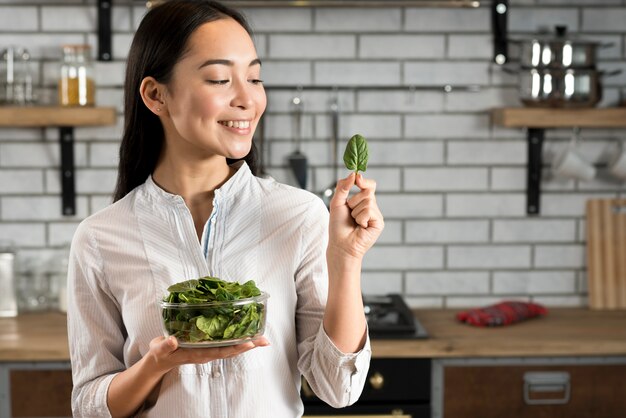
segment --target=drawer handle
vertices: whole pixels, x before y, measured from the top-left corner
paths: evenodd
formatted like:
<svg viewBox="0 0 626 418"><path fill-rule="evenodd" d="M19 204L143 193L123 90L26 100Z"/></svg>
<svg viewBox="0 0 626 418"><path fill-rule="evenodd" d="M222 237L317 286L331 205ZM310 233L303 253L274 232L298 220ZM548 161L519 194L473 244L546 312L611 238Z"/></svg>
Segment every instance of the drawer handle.
<svg viewBox="0 0 626 418"><path fill-rule="evenodd" d="M384 385L384 379L383 375L379 372L375 372L369 379L369 382L373 389L378 390L382 389Z"/></svg>
<svg viewBox="0 0 626 418"><path fill-rule="evenodd" d="M524 400L527 405L547 405L566 404L569 402L571 389L569 372L526 372L524 375ZM531 393L546 393L544 392L563 393L562 397L554 398L531 398Z"/></svg>

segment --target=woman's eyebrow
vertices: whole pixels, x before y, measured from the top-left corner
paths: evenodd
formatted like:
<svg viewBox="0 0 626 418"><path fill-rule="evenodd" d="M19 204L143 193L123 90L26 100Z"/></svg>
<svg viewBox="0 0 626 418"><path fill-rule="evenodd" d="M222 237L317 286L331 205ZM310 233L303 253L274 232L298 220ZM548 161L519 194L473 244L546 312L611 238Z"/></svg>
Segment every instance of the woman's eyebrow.
<svg viewBox="0 0 626 418"><path fill-rule="evenodd" d="M200 69L206 66L213 65L220 65L233 66L234 64L235 63L231 60L223 59L209 59L203 63L197 68ZM258 58L252 60L249 64L250 67L254 65L262 65L261 60Z"/></svg>

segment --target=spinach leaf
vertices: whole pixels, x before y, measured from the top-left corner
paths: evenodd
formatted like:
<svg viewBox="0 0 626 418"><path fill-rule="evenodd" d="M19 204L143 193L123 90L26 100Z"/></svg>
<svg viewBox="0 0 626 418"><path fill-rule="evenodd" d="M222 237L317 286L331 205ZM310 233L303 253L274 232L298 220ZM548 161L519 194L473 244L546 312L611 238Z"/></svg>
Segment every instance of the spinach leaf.
<svg viewBox="0 0 626 418"><path fill-rule="evenodd" d="M162 312L165 328L169 335L174 335L183 342L198 342L253 337L260 332L264 322L265 310L264 303L252 302L242 305L235 305L225 304L217 306L204 306L200 305L212 302L225 302L246 299L261 295L260 291L253 280L248 281L242 285L237 282L229 282L213 277L204 277L197 279L189 280L174 284L168 288L169 294L163 298L163 302L174 303L184 303L186 307L165 307Z"/></svg>
<svg viewBox="0 0 626 418"><path fill-rule="evenodd" d="M367 142L363 136L359 134L355 134L348 142L343 157L344 163L347 168L358 173L358 171L366 171L369 155L369 151Z"/></svg>

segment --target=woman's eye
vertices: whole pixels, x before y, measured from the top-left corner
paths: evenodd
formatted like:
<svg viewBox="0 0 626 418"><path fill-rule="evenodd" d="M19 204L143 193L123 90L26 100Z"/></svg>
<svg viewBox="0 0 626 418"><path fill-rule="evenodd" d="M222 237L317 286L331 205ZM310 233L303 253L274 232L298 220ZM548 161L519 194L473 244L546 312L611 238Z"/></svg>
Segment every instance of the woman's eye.
<svg viewBox="0 0 626 418"><path fill-rule="evenodd" d="M223 85L228 83L230 81L228 80L207 80L206 79L207 83L217 85Z"/></svg>
<svg viewBox="0 0 626 418"><path fill-rule="evenodd" d="M251 83L256 85L258 84L262 84L263 82L263 80L259 79L252 79L248 81L251 82Z"/></svg>

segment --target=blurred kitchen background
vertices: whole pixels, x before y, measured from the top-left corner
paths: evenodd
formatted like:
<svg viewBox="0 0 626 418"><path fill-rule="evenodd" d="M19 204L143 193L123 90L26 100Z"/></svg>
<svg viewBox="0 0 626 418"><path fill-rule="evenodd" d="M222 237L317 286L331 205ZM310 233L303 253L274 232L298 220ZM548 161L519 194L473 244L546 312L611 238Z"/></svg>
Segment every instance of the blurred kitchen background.
<svg viewBox="0 0 626 418"><path fill-rule="evenodd" d="M378 181L378 201L386 218L386 228L379 242L366 256L363 274L363 292L368 295L398 293L414 308L477 306L513 298L558 307L582 307L588 305L585 251L585 203L588 198L623 198L624 181L609 174L606 165L626 136L626 129L582 128L577 146L582 157L596 167L596 177L587 181L556 177L549 167L553 159L569 143L574 132L569 127L545 131L540 215L527 215L526 196L527 131L522 128L496 127L490 114L493 108L520 107L517 75L506 73L494 60L491 1L474 8L390 7L371 8L297 7L249 7L243 9L254 30L268 96L268 108L258 140L268 174L280 181L298 185L287 160L298 146L309 162L306 188L319 195L333 180L333 120L337 121L340 162L345 142L356 132L366 136L370 145L370 164L365 175ZM63 270L63 260L74 231L82 219L111 203L122 130L122 90L126 56L135 30L146 10L146 2L112 1L112 61L98 60L98 14L95 0L0 0L0 51L12 46L26 48L25 62L32 79L33 104L56 104L62 44L91 44L97 107L114 107L118 115L114 126L75 127L76 215L62 214L59 131L57 127L32 128L0 127L0 240L11 240L18 260L18 289L40 274ZM510 0L508 12L508 36L522 38L563 24L569 33L612 45L598 49L597 65L603 71L624 70L602 79L603 97L598 107L623 106L626 82L626 0ZM31 303L30 308L56 302L53 290ZM339 165L338 175L345 176L347 170Z"/></svg>

